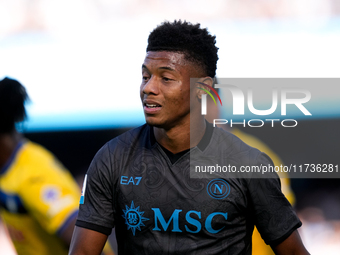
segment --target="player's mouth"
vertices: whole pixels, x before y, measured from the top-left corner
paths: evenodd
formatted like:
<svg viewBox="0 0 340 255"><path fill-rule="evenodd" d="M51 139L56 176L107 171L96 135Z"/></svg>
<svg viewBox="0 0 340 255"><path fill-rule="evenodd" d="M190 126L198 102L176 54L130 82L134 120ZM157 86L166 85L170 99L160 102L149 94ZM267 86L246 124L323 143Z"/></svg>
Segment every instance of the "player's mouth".
<svg viewBox="0 0 340 255"><path fill-rule="evenodd" d="M161 105L155 102L145 102L143 103L144 107L144 112L147 114L152 114L156 113L161 110Z"/></svg>

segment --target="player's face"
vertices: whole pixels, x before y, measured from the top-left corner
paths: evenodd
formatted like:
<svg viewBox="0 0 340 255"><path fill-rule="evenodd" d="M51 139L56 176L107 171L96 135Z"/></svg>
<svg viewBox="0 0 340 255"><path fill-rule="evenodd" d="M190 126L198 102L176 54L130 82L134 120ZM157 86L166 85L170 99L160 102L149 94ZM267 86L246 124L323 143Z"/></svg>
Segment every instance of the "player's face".
<svg viewBox="0 0 340 255"><path fill-rule="evenodd" d="M140 87L140 94L143 106L146 122L153 126L168 129L178 125L185 125L190 123L190 99L195 100L195 89L190 90L190 76L194 75L192 64L186 60L184 54L180 53L164 51L155 52L148 51L142 66L142 83Z"/></svg>

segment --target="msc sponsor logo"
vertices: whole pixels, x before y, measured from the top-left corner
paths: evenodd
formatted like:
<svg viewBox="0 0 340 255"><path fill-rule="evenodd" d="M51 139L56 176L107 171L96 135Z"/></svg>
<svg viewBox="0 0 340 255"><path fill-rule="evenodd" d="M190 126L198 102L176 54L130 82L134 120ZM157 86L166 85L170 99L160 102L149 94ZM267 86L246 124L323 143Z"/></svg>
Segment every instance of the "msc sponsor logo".
<svg viewBox="0 0 340 255"><path fill-rule="evenodd" d="M143 217L144 212L143 211L139 211L139 206L136 208L135 208L133 200L131 203L131 207L125 205L126 209L124 210L123 208L123 213L125 213L121 216L125 219L125 224L127 225L127 229L132 231L132 232L134 236L137 228L140 232L141 230L140 226L145 226L143 222L149 220L148 218Z"/></svg>
<svg viewBox="0 0 340 255"><path fill-rule="evenodd" d="M212 223L214 219L218 218L218 221L226 221L228 218L228 213L224 212L214 212L210 214L204 219L201 212L193 210L186 212L185 217L185 221L184 228L179 226L183 226L180 221L180 214L185 213L180 209L175 209L169 218L168 213L166 219L163 215L160 208L151 208L153 212L154 219L153 226L149 227L153 231L160 231L183 232L196 233L200 232L203 228L210 233L215 234L221 231L225 227L214 228ZM125 224L127 225L127 229L132 231L134 236L137 228L140 232L142 226L145 226L143 221L148 221L148 218L143 217L144 211L140 211L139 205L136 209L133 200L130 207L125 205L126 209L122 211L125 213L121 216L125 219Z"/></svg>
<svg viewBox="0 0 340 255"><path fill-rule="evenodd" d="M172 221L172 228L171 232L181 232L185 231L191 233L198 233L202 228L202 223L198 220L194 218L202 219L201 212L193 210L187 212L185 217L187 224L185 225L185 229L181 230L179 227L179 214L183 211L179 209L175 209L169 220L166 222L159 208L151 208L154 212L154 221L155 227L152 229L155 231L167 231L169 226ZM212 226L212 221L214 217L219 215L223 217L227 221L227 213L221 212L214 212L209 215L204 221L204 226L206 230L210 233L214 234L220 232L224 227L215 230ZM195 218L191 217L196 214Z"/></svg>

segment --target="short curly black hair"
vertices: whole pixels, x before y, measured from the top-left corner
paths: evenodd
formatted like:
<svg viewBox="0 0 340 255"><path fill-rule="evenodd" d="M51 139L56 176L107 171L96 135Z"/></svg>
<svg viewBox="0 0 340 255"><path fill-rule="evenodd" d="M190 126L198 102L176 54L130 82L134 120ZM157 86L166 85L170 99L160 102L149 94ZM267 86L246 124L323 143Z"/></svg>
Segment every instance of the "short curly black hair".
<svg viewBox="0 0 340 255"><path fill-rule="evenodd" d="M164 22L155 28L150 34L148 40L148 45L146 51L168 51L181 52L185 54L186 59L192 61L202 67L206 75L214 78L216 73L218 54L217 56L218 48L215 46L216 42L216 37L211 35L206 28L200 28L200 24L192 24L188 22L179 20L172 23Z"/></svg>
<svg viewBox="0 0 340 255"><path fill-rule="evenodd" d="M26 117L26 113L24 104L27 99L28 101L28 96L25 88L16 80L7 77L0 81L0 133L8 133L12 131L15 127L15 123L23 121Z"/></svg>

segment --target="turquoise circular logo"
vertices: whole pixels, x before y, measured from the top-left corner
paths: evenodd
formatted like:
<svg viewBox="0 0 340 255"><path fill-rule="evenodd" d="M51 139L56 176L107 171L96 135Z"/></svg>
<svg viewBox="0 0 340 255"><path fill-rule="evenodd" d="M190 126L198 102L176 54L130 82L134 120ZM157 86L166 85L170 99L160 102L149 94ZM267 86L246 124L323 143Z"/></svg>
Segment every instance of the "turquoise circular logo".
<svg viewBox="0 0 340 255"><path fill-rule="evenodd" d="M207 191L210 196L215 199L222 199L227 197L230 193L230 186L226 180L222 179L214 179L210 181L207 186Z"/></svg>

